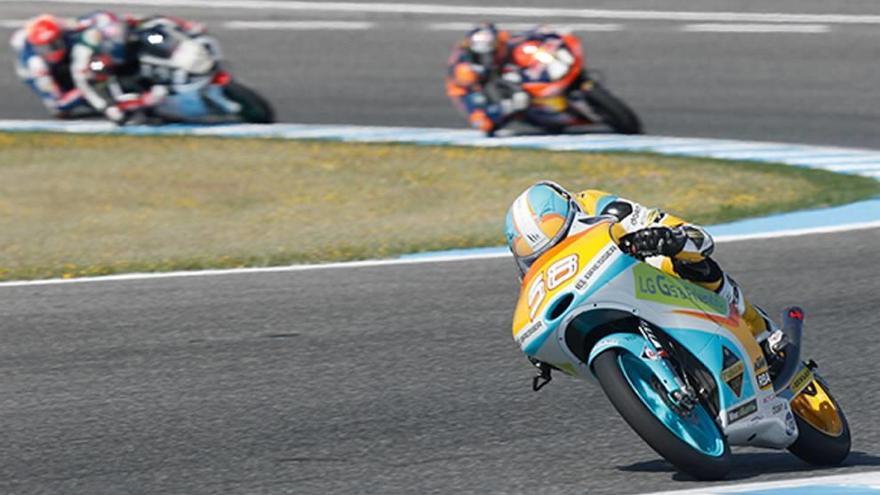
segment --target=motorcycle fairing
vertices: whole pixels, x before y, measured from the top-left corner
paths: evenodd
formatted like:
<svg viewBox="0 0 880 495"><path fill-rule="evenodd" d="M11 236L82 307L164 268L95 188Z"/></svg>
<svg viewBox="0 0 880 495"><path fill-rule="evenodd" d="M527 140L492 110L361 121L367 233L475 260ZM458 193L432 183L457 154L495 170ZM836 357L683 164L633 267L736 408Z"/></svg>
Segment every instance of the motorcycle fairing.
<svg viewBox="0 0 880 495"><path fill-rule="evenodd" d="M587 342L591 332L614 318L637 317L659 328L693 355L710 373L717 386L719 413L716 419L731 443L781 448L796 440L797 431L788 419L790 412L787 398L777 396L772 387L759 388L755 377L767 367L762 354L748 328L731 306L712 292L664 273L623 253L612 238L610 221L601 221L582 232L572 235L538 259L524 277L519 301L514 315L513 336L525 354L551 364L571 375L594 380L589 363L603 349L618 347L639 357L662 378L669 375L644 353L647 342L633 328L622 334L607 335L588 344L589 349L572 348L566 339L571 329L582 332ZM726 383L737 376L742 377L738 389ZM730 362L725 367L725 354Z"/></svg>
<svg viewBox="0 0 880 495"><path fill-rule="evenodd" d="M534 40L523 43L515 49L512 57L519 70L523 89L534 97L545 97L563 94L566 90L580 75L583 69L583 59L582 46L578 38L570 34L559 36L551 36L542 41Z"/></svg>

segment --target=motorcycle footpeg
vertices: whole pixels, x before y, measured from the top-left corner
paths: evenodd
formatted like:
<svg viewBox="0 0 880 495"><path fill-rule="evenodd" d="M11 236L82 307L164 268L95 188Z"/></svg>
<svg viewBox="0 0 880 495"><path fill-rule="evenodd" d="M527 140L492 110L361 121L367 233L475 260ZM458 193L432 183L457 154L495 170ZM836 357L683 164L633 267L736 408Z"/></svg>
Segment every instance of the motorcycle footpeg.
<svg viewBox="0 0 880 495"><path fill-rule="evenodd" d="M532 387L533 391L537 392L551 381L552 381L551 368L547 365L543 363L537 364L538 370L537 374L533 378L532 383Z"/></svg>

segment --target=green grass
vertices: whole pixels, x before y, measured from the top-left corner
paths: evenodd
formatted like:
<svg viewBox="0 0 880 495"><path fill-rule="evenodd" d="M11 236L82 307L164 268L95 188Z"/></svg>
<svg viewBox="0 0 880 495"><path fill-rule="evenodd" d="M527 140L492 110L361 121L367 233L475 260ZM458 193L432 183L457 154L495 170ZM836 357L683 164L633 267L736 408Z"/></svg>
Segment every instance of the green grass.
<svg viewBox="0 0 880 495"><path fill-rule="evenodd" d="M694 222L709 224L755 215L849 202L879 194L880 184L869 179L789 167L624 153L600 154L378 144L208 138L98 136L0 133L0 279L31 279L96 275L124 272L255 266L384 257L411 252L503 244L503 216L508 206L519 192L538 179L553 179L573 190L588 188L606 189L649 205L657 205Z"/></svg>

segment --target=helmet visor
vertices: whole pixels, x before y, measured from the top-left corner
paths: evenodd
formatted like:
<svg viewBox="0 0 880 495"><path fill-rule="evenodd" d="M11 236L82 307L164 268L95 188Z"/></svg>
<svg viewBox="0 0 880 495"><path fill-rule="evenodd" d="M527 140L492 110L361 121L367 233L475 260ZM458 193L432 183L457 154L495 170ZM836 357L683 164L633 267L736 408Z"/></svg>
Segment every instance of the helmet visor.
<svg viewBox="0 0 880 495"><path fill-rule="evenodd" d="M52 63L57 63L63 58L66 51L66 45L63 38L59 37L44 44L34 45L35 52L44 59Z"/></svg>
<svg viewBox="0 0 880 495"><path fill-rule="evenodd" d="M525 274L534 262L540 257L559 243L567 236L575 217L581 210L575 199L565 190L556 184L549 181L538 183L549 187L565 199L567 203L565 216L553 215L547 220L542 220L541 224L536 226L550 239L535 248L525 243L512 243L511 251L521 272Z"/></svg>

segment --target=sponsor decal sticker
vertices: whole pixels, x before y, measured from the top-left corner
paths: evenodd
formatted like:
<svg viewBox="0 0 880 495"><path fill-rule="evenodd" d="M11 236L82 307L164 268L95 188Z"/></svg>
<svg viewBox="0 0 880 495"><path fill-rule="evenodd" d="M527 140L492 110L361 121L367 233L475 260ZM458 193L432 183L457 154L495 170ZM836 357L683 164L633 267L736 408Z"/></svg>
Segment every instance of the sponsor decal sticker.
<svg viewBox="0 0 880 495"><path fill-rule="evenodd" d="M605 263L610 259L617 249L615 246L611 246L596 257L584 271L582 275L578 279L575 285L575 289L578 291L583 291L588 285L590 280Z"/></svg>
<svg viewBox="0 0 880 495"><path fill-rule="evenodd" d="M646 345L643 351L643 356L651 360L657 360L663 358L665 358L667 354L665 350L661 349L657 351Z"/></svg>
<svg viewBox="0 0 880 495"><path fill-rule="evenodd" d="M811 370L807 368L804 368L794 376L791 381L789 387L789 388L795 396L805 387L811 382L813 377Z"/></svg>
<svg viewBox="0 0 880 495"><path fill-rule="evenodd" d="M546 296L546 290L543 279L543 272L538 274L538 275L528 288L527 295L527 301L529 309L529 315L531 320L533 320Z"/></svg>
<svg viewBox="0 0 880 495"><path fill-rule="evenodd" d="M738 397L742 394L743 376L745 368L744 362L732 351L725 346L722 346L722 353L723 359L722 363L723 367L721 374L722 379L735 394Z"/></svg>
<svg viewBox="0 0 880 495"><path fill-rule="evenodd" d="M721 374L722 378L725 382L728 382L739 376L743 374L744 370L744 366L741 360L730 367L723 370Z"/></svg>
<svg viewBox="0 0 880 495"><path fill-rule="evenodd" d="M538 332L543 329L544 326L543 321L539 320L531 324L523 329L516 338L516 343L521 346L522 346L525 341Z"/></svg>
<svg viewBox="0 0 880 495"><path fill-rule="evenodd" d="M630 231L635 230L639 224L642 216L642 209L641 205L635 204L632 212L629 218L630 227Z"/></svg>
<svg viewBox="0 0 880 495"><path fill-rule="evenodd" d="M755 399L753 399L748 402L742 405L732 409L728 411L728 415L729 423L733 423L746 417L756 412L757 410L757 403Z"/></svg>
<svg viewBox="0 0 880 495"><path fill-rule="evenodd" d="M772 381L768 372L764 371L756 375L757 383L761 389L766 389L772 385Z"/></svg>
<svg viewBox="0 0 880 495"><path fill-rule="evenodd" d="M679 307L704 311L724 316L728 314L729 308L726 300L715 293L673 277L645 264L639 264L634 267L633 271L635 278L636 298Z"/></svg>
<svg viewBox="0 0 880 495"><path fill-rule="evenodd" d="M796 422L793 415L790 410L786 415L785 419L786 421L786 430L785 432L787 436L793 435L797 430Z"/></svg>
<svg viewBox="0 0 880 495"><path fill-rule="evenodd" d="M555 262L547 269L546 276L548 289L553 290L560 286L566 281L573 277L577 272L578 266L578 254L573 254Z"/></svg>

